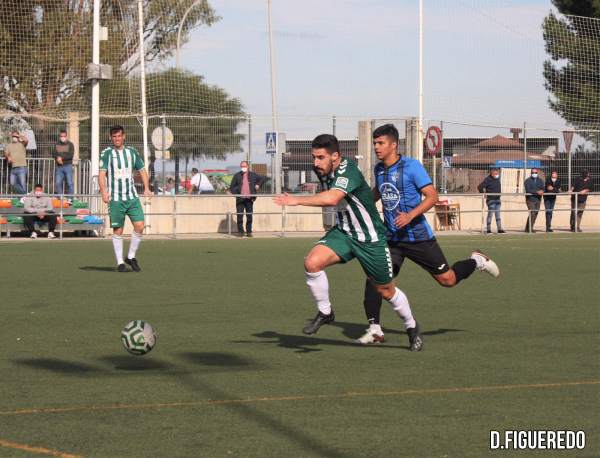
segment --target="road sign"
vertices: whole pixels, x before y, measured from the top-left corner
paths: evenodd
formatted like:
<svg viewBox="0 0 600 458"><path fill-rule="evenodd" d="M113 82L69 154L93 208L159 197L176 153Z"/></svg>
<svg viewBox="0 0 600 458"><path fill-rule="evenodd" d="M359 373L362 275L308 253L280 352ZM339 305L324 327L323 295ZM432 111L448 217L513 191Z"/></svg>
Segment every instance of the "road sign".
<svg viewBox="0 0 600 458"><path fill-rule="evenodd" d="M432 126L427 130L425 139L426 147L428 153L433 156L439 153L441 149L442 145L442 132L440 128L436 126Z"/></svg>
<svg viewBox="0 0 600 458"><path fill-rule="evenodd" d="M166 146L163 149L163 126L154 129L151 135L151 139L152 143L156 150L162 151L167 150L172 146L174 138L173 133L168 127L164 127L164 137Z"/></svg>
<svg viewBox="0 0 600 458"><path fill-rule="evenodd" d="M442 167L445 168L451 168L451 156L444 156L442 159Z"/></svg>
<svg viewBox="0 0 600 458"><path fill-rule="evenodd" d="M276 154L277 148L277 133L275 132L267 132L265 136L266 152L268 154L272 154L272 155Z"/></svg>

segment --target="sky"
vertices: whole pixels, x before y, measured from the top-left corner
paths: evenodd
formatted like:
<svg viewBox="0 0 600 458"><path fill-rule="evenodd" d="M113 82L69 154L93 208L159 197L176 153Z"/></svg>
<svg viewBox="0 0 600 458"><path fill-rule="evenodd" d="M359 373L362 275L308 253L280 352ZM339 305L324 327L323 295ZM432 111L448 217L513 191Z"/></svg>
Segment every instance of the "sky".
<svg viewBox="0 0 600 458"><path fill-rule="evenodd" d="M418 0L272 0L277 98L277 111L281 117L280 128L291 138L311 138L320 132L331 132L333 114L337 119L337 133L340 138L356 138L358 119L383 118L393 119L418 115ZM546 58L541 30L542 19L553 9L550 0L424 0L424 117L432 122L439 120L508 126L518 126L563 127L563 122L547 107L548 94L543 86L542 65ZM207 82L222 87L230 94L240 99L254 120L253 159L264 161L264 132L270 129L271 99L267 24L267 0L208 0L222 19L211 27L202 27L195 29L181 51L182 67L204 76ZM489 129L466 128L457 124L453 128L454 135L486 136ZM236 163L242 156L232 156L231 161Z"/></svg>

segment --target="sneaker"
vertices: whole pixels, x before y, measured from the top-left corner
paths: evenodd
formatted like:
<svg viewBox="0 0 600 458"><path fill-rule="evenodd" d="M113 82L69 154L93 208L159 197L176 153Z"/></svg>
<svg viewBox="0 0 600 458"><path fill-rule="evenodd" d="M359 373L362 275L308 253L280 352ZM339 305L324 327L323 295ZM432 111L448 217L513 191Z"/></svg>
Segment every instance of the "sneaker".
<svg viewBox="0 0 600 458"><path fill-rule="evenodd" d="M381 332L379 325L375 328L371 325L366 331L364 335L359 338L355 340L356 343L364 345L372 345L382 343L385 341L383 332Z"/></svg>
<svg viewBox="0 0 600 458"><path fill-rule="evenodd" d="M333 311L327 315L323 314L319 311L315 317L303 328L303 334L315 334L322 325L330 323L334 321L335 317Z"/></svg>
<svg viewBox="0 0 600 458"><path fill-rule="evenodd" d="M50 239L55 239L56 237L57 236L53 233L55 232L48 232L47 238Z"/></svg>
<svg viewBox="0 0 600 458"><path fill-rule="evenodd" d="M471 259L474 259L477 263L477 268L481 271L486 272L492 276L497 278L500 274L499 268L495 262L485 254L478 250L471 253Z"/></svg>
<svg viewBox="0 0 600 458"><path fill-rule="evenodd" d="M410 351L421 351L423 346L423 340L420 333L420 328L418 322L416 322L416 326L413 328L408 328L406 331L409 337Z"/></svg>
<svg viewBox="0 0 600 458"><path fill-rule="evenodd" d="M492 233L491 229L487 229L486 232L486 234L491 234Z"/></svg>
<svg viewBox="0 0 600 458"><path fill-rule="evenodd" d="M553 229L549 228L548 229L547 227L546 232L550 233L554 232Z"/></svg>
<svg viewBox="0 0 600 458"><path fill-rule="evenodd" d="M246 235L247 237L251 238L253 237L253 233L251 232L247 232Z"/></svg>
<svg viewBox="0 0 600 458"><path fill-rule="evenodd" d="M125 264L121 263L123 264L119 264L117 268L118 272L124 273L122 272L127 272L127 268L126 268Z"/></svg>
<svg viewBox="0 0 600 458"><path fill-rule="evenodd" d="M30 238L33 239L37 239L38 237L37 233L35 231L31 233Z"/></svg>
<svg viewBox="0 0 600 458"><path fill-rule="evenodd" d="M506 233L506 231L502 229L499 229L498 232L498 234L502 234Z"/></svg>
<svg viewBox="0 0 600 458"><path fill-rule="evenodd" d="M129 265L132 269L132 270L136 272L140 272L141 270L136 258L126 258L125 261L125 263Z"/></svg>
<svg viewBox="0 0 600 458"><path fill-rule="evenodd" d="M577 228L577 232L581 233L582 232L583 232L581 228Z"/></svg>

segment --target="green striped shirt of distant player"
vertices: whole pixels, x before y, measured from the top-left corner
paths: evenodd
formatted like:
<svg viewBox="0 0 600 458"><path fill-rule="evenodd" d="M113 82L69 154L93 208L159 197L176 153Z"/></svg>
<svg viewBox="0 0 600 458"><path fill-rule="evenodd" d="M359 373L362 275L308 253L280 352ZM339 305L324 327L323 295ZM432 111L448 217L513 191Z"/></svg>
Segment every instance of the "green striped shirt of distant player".
<svg viewBox="0 0 600 458"><path fill-rule="evenodd" d="M107 172L108 191L112 201L126 201L139 198L134 184L133 171L138 171L144 169L144 162L137 150L132 147L125 147L121 150L111 147L102 151L100 158L100 169Z"/></svg>

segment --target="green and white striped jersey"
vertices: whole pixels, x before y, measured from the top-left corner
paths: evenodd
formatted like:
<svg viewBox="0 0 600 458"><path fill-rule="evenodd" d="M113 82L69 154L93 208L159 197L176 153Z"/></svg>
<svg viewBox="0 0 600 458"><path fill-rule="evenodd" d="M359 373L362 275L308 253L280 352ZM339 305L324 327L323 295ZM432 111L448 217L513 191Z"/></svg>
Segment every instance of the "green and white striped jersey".
<svg viewBox="0 0 600 458"><path fill-rule="evenodd" d="M337 204L337 226L343 232L359 242L374 242L386 240L386 229L379 212L375 204L372 192L364 177L354 161L344 158L334 173L328 177L327 185L328 189L338 189L347 195Z"/></svg>
<svg viewBox="0 0 600 458"><path fill-rule="evenodd" d="M118 150L114 147L110 147L103 150L100 156L100 170L105 170L107 173L108 191L112 201L126 201L138 198L138 195L134 185L133 170L142 170L144 167L144 162L137 150L135 148L126 146L122 150Z"/></svg>

